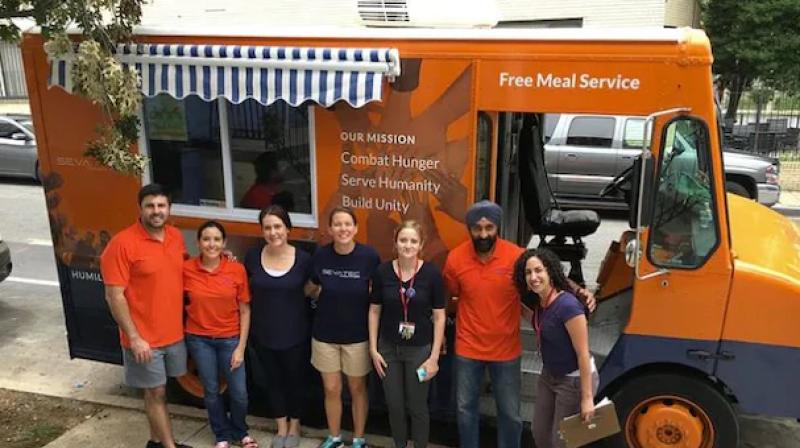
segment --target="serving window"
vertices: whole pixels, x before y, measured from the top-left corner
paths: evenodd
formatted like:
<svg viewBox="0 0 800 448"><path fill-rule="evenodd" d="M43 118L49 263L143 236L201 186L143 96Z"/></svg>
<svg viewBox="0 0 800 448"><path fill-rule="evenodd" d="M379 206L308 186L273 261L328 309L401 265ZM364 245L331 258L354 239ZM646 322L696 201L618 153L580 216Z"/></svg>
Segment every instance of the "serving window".
<svg viewBox="0 0 800 448"><path fill-rule="evenodd" d="M280 100L265 106L251 99L235 104L222 98L207 102L196 96L188 96L180 100L165 94L144 98L142 113L144 128L139 145L151 159L144 181L161 183L171 195L173 203L173 215L244 221L255 221L260 210L272 204L281 205L291 213L294 225L303 226L316 226L313 136L313 109L309 106L293 107Z"/></svg>

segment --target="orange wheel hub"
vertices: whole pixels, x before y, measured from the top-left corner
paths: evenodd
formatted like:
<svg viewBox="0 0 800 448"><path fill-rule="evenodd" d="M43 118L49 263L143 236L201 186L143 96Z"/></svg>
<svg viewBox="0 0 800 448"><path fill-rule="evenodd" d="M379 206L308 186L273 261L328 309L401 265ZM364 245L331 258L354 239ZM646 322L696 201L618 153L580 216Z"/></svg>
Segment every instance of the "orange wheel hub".
<svg viewBox="0 0 800 448"><path fill-rule="evenodd" d="M202 399L204 395L204 391L202 383L199 376L195 362L189 357L187 364L187 372L185 375L175 378L179 384L186 392L195 397ZM226 390L227 385L224 379L220 377L219 382L219 393L222 394Z"/></svg>
<svg viewBox="0 0 800 448"><path fill-rule="evenodd" d="M714 439L714 429L710 419L699 407L690 401L679 397L665 396L648 399L636 406L627 419L625 431L629 446L640 448L712 448Z"/></svg>

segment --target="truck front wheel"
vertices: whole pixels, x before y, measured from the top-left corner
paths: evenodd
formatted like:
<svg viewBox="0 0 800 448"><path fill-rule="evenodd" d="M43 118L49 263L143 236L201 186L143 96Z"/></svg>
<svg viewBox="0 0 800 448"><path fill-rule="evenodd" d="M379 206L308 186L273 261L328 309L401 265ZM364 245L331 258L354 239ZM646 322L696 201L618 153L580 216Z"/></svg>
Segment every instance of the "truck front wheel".
<svg viewBox="0 0 800 448"><path fill-rule="evenodd" d="M665 448L669 447L694 448L737 447L739 442L739 427L735 411L726 397L709 382L689 376L677 374L649 374L634 378L623 385L613 396L622 429L622 439L629 448Z"/></svg>
<svg viewBox="0 0 800 448"><path fill-rule="evenodd" d="M740 183L735 181L728 180L725 184L726 186L726 191L749 199L755 199L748 189Z"/></svg>

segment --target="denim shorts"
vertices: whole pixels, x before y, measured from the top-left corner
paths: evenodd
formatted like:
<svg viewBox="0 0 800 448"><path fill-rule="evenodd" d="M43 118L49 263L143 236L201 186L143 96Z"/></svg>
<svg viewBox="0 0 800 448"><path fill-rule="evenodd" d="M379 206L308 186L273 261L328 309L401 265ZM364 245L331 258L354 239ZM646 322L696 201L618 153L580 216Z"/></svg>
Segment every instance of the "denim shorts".
<svg viewBox="0 0 800 448"><path fill-rule="evenodd" d="M151 349L152 353L152 360L148 363L137 363L132 351L128 348L123 348L124 381L127 386L138 388L148 389L166 385L168 376L175 377L184 375L187 371L187 351L183 340L170 345Z"/></svg>

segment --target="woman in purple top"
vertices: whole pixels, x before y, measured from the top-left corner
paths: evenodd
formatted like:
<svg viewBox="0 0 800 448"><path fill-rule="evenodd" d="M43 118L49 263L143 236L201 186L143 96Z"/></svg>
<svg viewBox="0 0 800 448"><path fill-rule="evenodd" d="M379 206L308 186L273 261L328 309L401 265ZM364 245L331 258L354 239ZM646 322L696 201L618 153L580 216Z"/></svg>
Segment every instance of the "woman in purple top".
<svg viewBox="0 0 800 448"><path fill-rule="evenodd" d="M579 413L584 421L589 422L594 414L594 396L599 380L594 363L589 351L587 313L585 306L574 294L566 278L559 258L551 251L539 248L526 250L516 262L514 273L515 283L525 302L533 304L531 315L543 363L543 369L538 381L537 398L534 412L533 433L537 448L563 447L564 443L558 435L559 422L565 417Z"/></svg>

